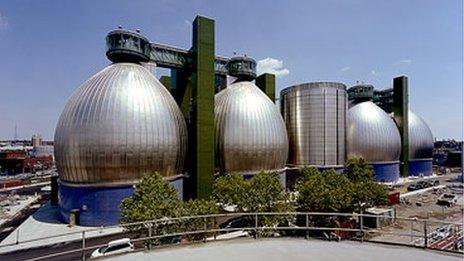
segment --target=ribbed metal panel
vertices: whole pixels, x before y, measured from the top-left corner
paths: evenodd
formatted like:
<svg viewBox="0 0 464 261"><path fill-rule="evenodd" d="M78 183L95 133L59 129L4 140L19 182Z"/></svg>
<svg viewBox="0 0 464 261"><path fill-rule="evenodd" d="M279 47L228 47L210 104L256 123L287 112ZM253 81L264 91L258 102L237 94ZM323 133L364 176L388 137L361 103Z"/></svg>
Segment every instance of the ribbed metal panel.
<svg viewBox="0 0 464 261"><path fill-rule="evenodd" d="M424 120L413 112L409 110L409 160L420 159L431 159L433 156L433 135L430 129Z"/></svg>
<svg viewBox="0 0 464 261"><path fill-rule="evenodd" d="M292 86L281 91L281 111L284 118L289 138L289 158L288 163L296 165L307 165L330 166L343 165L345 160L345 135L347 100L346 87L344 84L332 82L316 82Z"/></svg>
<svg viewBox="0 0 464 261"><path fill-rule="evenodd" d="M231 172L250 173L265 170L276 170L283 169L285 165L288 153L288 139L283 120L274 103L253 83L244 81L235 83L215 95L215 122L217 157L218 166L221 172Z"/></svg>
<svg viewBox="0 0 464 261"><path fill-rule="evenodd" d="M348 110L347 119L347 150L348 158L357 157L361 157L371 163L388 162L398 162L401 151L401 141L399 132L394 122L390 116L379 107L372 102L368 101L356 105Z"/></svg>
<svg viewBox="0 0 464 261"><path fill-rule="evenodd" d="M144 173L157 171L165 176L177 175L181 172L187 145L187 133L186 124L181 112L171 95L153 75L145 68L139 65L130 63L117 63L108 66L85 82L72 96L66 105L59 119L55 132L55 155L57 168L62 182L78 184L112 185L132 183L139 179Z"/></svg>

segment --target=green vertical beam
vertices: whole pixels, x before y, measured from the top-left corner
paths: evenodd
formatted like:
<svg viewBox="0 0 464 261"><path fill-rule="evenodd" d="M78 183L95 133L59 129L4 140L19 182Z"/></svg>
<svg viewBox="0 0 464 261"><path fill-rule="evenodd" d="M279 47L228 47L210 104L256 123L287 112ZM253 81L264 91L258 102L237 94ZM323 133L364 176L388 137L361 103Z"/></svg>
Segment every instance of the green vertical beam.
<svg viewBox="0 0 464 261"><path fill-rule="evenodd" d="M275 102L275 75L266 73L264 73L256 78L255 81L256 85L265 93L266 93L269 98L274 102Z"/></svg>
<svg viewBox="0 0 464 261"><path fill-rule="evenodd" d="M214 175L215 156L214 152L215 148L214 121L214 96L215 92L214 88L215 78L214 64L215 58L215 49L214 20L205 17L197 16L193 23L193 37L192 41L193 69L191 78L193 102L192 111L192 124L193 148L194 152L192 156L194 162L192 172L194 193L192 194L196 198L207 198L211 195Z"/></svg>
<svg viewBox="0 0 464 261"><path fill-rule="evenodd" d="M171 77L167 76L161 76L160 78L160 82L164 85L169 92L171 92L172 88Z"/></svg>
<svg viewBox="0 0 464 261"><path fill-rule="evenodd" d="M401 163L400 168L400 172L402 176L408 176L409 154L409 133L408 100L408 78L405 76L401 76L393 79L393 110L395 121L398 127L401 137L402 146L400 159Z"/></svg>
<svg viewBox="0 0 464 261"><path fill-rule="evenodd" d="M176 101L182 112L184 116L189 123L190 115L190 110L192 95L191 85L189 81L189 74L183 69L171 69L171 76L172 88L171 93Z"/></svg>

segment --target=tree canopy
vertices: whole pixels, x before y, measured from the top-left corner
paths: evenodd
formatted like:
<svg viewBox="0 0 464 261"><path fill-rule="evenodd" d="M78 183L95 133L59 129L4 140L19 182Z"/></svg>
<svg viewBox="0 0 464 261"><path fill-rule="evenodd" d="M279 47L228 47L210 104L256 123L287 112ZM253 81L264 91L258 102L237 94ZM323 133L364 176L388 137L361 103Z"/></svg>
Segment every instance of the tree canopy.
<svg viewBox="0 0 464 261"><path fill-rule="evenodd" d="M301 178L298 182L296 188L298 192L297 205L298 203L298 209L302 211L327 212L343 212L351 210L353 198L352 183L346 176L339 174L332 170L322 173L312 166L308 168L303 168Z"/></svg>
<svg viewBox="0 0 464 261"><path fill-rule="evenodd" d="M301 176L297 183L296 190L298 194L297 204L300 211L329 212L342 212L359 211L360 204L364 202L364 208L387 203L387 191L385 187L375 182L373 169L364 159L349 159L345 165L345 169L343 174L339 174L332 170L326 171L322 173L314 167L303 167Z"/></svg>
<svg viewBox="0 0 464 261"><path fill-rule="evenodd" d="M162 176L157 173L152 173L144 175L139 183L135 187L134 194L130 197L123 200L120 205L121 215L121 223L126 223L158 219L166 217L178 217L182 212L182 203L174 187L168 182L164 180Z"/></svg>

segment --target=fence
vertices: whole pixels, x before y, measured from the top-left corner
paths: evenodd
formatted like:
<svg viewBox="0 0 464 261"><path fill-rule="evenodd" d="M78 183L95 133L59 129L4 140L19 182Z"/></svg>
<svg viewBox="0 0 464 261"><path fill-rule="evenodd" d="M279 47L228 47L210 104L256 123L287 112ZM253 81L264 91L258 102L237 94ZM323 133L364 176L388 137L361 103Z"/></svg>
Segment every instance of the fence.
<svg viewBox="0 0 464 261"><path fill-rule="evenodd" d="M350 213L291 212L293 213L238 213L216 214L161 219L130 223L121 225L128 234L123 236L131 235L130 239L134 244L148 248L154 246L197 241L205 241L219 240L229 233L239 231L243 231L256 238L274 236L286 236L308 238L321 238L329 240L340 240L344 239L375 242L434 249L452 252L462 252L463 230L463 224L450 222L398 217L390 215L377 215ZM2 245L0 249L8 246L25 244L34 241L49 239L56 239L79 233L80 247L75 249L64 251L57 249L55 253L51 253L35 257L29 260L45 260L80 253L83 261L90 252L107 244L91 244L87 235L92 232L113 229L119 226L109 226L101 228L94 228L79 232L69 233L32 240L18 241L14 244Z"/></svg>

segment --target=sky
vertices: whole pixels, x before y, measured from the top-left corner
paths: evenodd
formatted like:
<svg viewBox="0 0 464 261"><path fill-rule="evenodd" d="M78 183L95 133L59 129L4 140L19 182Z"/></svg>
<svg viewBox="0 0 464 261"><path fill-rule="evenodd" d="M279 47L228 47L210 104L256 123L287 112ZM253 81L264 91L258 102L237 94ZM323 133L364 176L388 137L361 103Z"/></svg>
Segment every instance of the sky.
<svg viewBox="0 0 464 261"><path fill-rule="evenodd" d="M203 15L214 19L216 28L216 55L231 56L235 53L248 55L259 61L259 70L277 74L277 92L290 85L314 81L340 81L350 87L358 81L373 84L378 90L391 87L393 77L408 75L410 108L427 122L436 138L452 138L462 140L463 136L463 0L349 0L273 1L255 1L245 0L223 1L192 0L188 1L134 1L0 0L0 139L13 139L16 125L19 138L29 139L33 133L39 133L47 140L52 140L58 118L72 92L91 76L110 63L105 56L105 35L119 25L131 30L139 29L152 41L187 48L191 46L191 24L196 15ZM167 70L160 70L161 75Z"/></svg>

